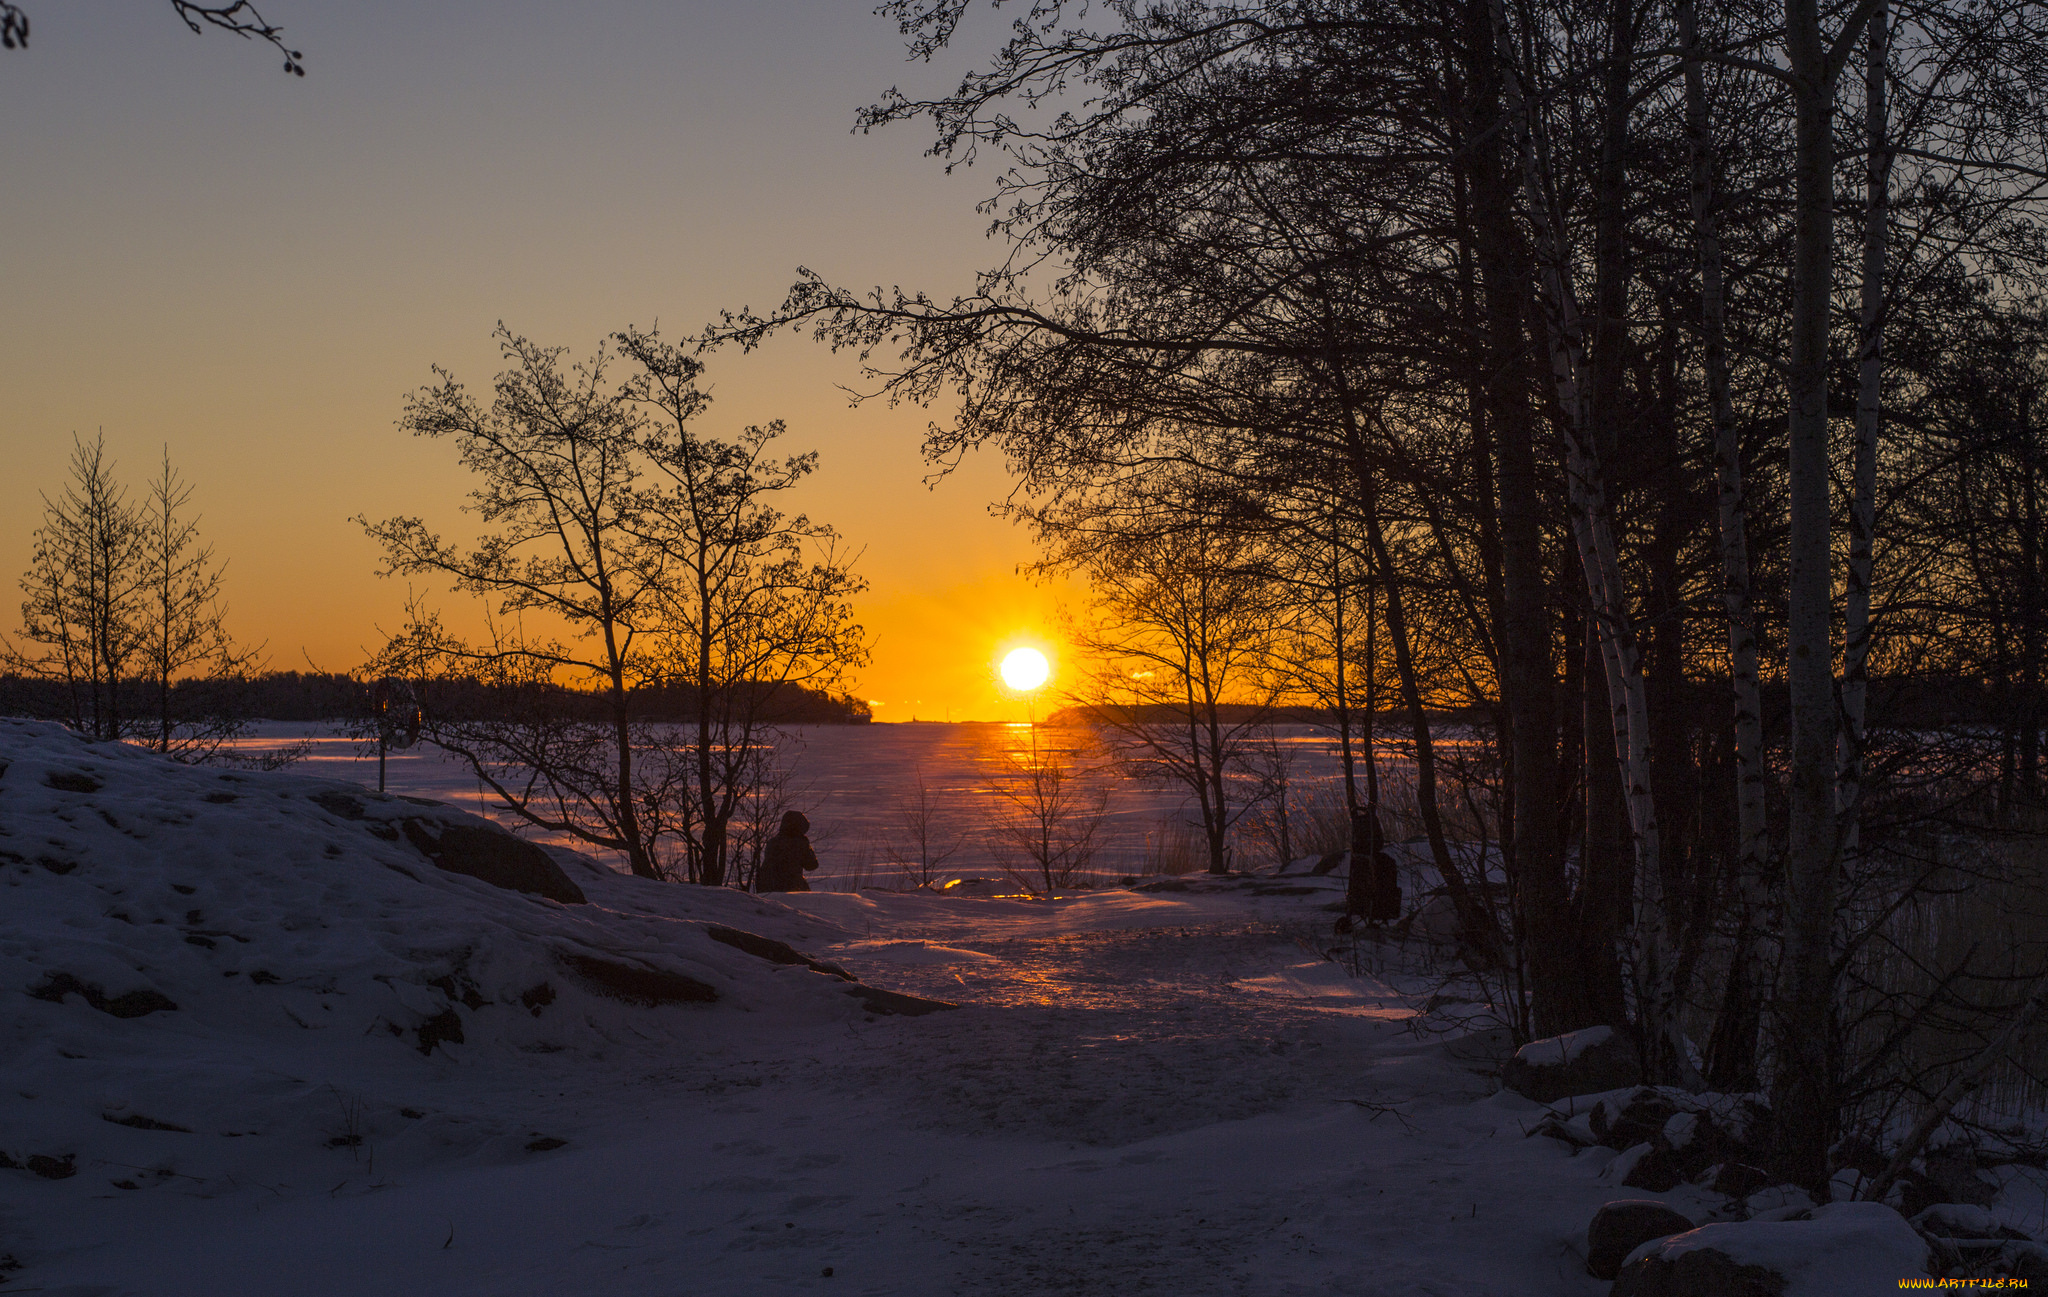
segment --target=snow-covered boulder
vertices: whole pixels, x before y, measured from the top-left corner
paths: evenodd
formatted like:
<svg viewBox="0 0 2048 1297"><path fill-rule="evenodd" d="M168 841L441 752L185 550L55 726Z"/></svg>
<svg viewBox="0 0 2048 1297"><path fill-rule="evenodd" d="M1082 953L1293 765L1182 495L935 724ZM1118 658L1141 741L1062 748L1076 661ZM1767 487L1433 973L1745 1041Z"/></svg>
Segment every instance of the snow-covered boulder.
<svg viewBox="0 0 2048 1297"><path fill-rule="evenodd" d="M1694 1229L1693 1221L1660 1201L1629 1199L1606 1203L1596 1213L1588 1227L1587 1270L1597 1278L1612 1280L1617 1276L1625 1259L1638 1248L1649 1242Z"/></svg>
<svg viewBox="0 0 2048 1297"><path fill-rule="evenodd" d="M1933 1268L1938 1275L1949 1278L1982 1278L2007 1277L2048 1285L2048 1249L2027 1233L2008 1224L1988 1208L1969 1204L1941 1203L1927 1208L1910 1219L1912 1224L1934 1251Z"/></svg>
<svg viewBox="0 0 2048 1297"><path fill-rule="evenodd" d="M1527 1043L1501 1068L1504 1086L1536 1101L1546 1103L1575 1095L1591 1094L1635 1084L1642 1078L1635 1043L1608 1026L1599 1026Z"/></svg>
<svg viewBox="0 0 2048 1297"><path fill-rule="evenodd" d="M1531 1132L1564 1140L1579 1148L1600 1144L1621 1154L1603 1167L1601 1179L1656 1193L1668 1192L1684 1181L1712 1182L1715 1191L1738 1199L1770 1182L1752 1163L1765 1158L1769 1114L1756 1096L1709 1093L1695 1095L1673 1087L1632 1086L1594 1096L1579 1096L1554 1108Z"/></svg>
<svg viewBox="0 0 2048 1297"><path fill-rule="evenodd" d="M1644 1244L1626 1259L1611 1297L1838 1297L1842 1294L1896 1290L1901 1277L1928 1278L1929 1248L1902 1216L1880 1203L1849 1202L1817 1207L1800 1220L1716 1223Z"/></svg>

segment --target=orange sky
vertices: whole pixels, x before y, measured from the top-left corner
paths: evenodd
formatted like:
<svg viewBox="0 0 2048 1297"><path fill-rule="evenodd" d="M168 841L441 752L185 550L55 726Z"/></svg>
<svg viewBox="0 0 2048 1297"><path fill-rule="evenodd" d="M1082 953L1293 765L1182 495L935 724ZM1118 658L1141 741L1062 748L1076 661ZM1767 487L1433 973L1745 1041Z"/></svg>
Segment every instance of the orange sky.
<svg viewBox="0 0 2048 1297"><path fill-rule="evenodd" d="M164 445L195 486L206 533L227 560L236 633L267 644L272 668L349 670L397 615L406 591L373 575L378 552L349 518L418 512L454 535L468 533L453 446L413 441L393 426L403 398L440 363L480 390L496 370L495 323L587 355L606 333L633 323L692 333L724 306L773 306L802 263L838 282L955 290L998 251L982 237L987 168L944 176L919 128L850 135L852 111L891 85L938 90L965 65L905 66L893 27L862 2L608 3L579 6L568 25L558 5L273 2L265 11L306 54L307 78L286 78L266 52L230 39L188 36L165 7L106 0L72 0L36 10L33 48L0 54L0 285L0 446L0 577L25 569L43 492L60 488L73 434L98 431L138 487ZM787 449L819 449L822 466L796 503L861 546L875 659L856 685L881 719L1015 718L992 673L998 650L1026 639L1052 648L1053 596L1014 574L1033 555L1026 535L986 513L1008 488L1000 462L984 456L929 491L918 449L930 411L847 403L855 365L804 340L782 339L755 356L712 355L707 432L784 418Z"/></svg>

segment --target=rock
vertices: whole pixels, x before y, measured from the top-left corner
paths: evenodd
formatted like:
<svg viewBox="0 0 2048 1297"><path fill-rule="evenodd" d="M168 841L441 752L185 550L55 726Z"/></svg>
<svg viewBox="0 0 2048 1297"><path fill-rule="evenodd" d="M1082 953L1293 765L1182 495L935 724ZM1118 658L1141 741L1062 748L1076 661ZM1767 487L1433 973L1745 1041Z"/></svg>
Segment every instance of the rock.
<svg viewBox="0 0 2048 1297"><path fill-rule="evenodd" d="M1553 1111L1546 1114L1528 1134L1532 1137L1539 1135L1557 1139L1572 1146L1575 1152L1598 1143L1591 1131L1586 1114L1580 1113L1567 1118Z"/></svg>
<svg viewBox="0 0 2048 1297"><path fill-rule="evenodd" d="M1872 1179L1882 1174L1889 1161L1874 1143L1860 1136L1850 1135L1839 1140L1830 1152L1829 1160L1831 1168L1837 1171L1852 1170Z"/></svg>
<svg viewBox="0 0 2048 1297"><path fill-rule="evenodd" d="M1310 872L1314 876L1327 876L1347 861L1348 853L1339 851L1327 853L1319 857Z"/></svg>
<svg viewBox="0 0 2048 1297"><path fill-rule="evenodd" d="M1804 1216L1812 1211L1815 1204L1804 1188L1790 1184L1776 1184L1754 1192L1743 1200L1743 1210L1746 1217L1752 1219L1782 1220L1792 1216Z"/></svg>
<svg viewBox="0 0 2048 1297"><path fill-rule="evenodd" d="M2030 1236L2003 1224L1985 1206L1945 1203L1932 1206L1911 1218L1910 1222L1918 1232L1952 1238L2029 1240Z"/></svg>
<svg viewBox="0 0 2048 1297"><path fill-rule="evenodd" d="M1603 1181L1621 1183L1631 1175L1637 1162L1654 1150L1649 1143L1642 1143L1622 1151L1606 1163L1599 1172L1599 1179Z"/></svg>
<svg viewBox="0 0 2048 1297"><path fill-rule="evenodd" d="M89 774L78 772L51 770L45 776L46 785L55 790L86 794L97 792L102 786L101 782Z"/></svg>
<svg viewBox="0 0 2048 1297"><path fill-rule="evenodd" d="M1988 1208L1967 1204L1945 1203L1933 1205L1912 1217L1910 1223L1933 1250L1935 1274L1952 1278L2018 1278L2028 1280L2028 1288L2037 1277L2048 1284L2048 1250L2022 1231L2002 1223Z"/></svg>
<svg viewBox="0 0 2048 1297"><path fill-rule="evenodd" d="M586 895L542 848L502 830L474 825L447 824L413 817L401 821L404 834L414 847L443 870L472 877L504 889L539 895L566 904L587 904Z"/></svg>
<svg viewBox="0 0 2048 1297"><path fill-rule="evenodd" d="M482 1008L489 1002L473 982L458 973L449 973L436 978L425 979L422 984L441 990L453 1002L459 1002L473 1011Z"/></svg>
<svg viewBox="0 0 2048 1297"><path fill-rule="evenodd" d="M460 1019L451 1006L420 1023L416 1029L419 1052L423 1055L430 1055L436 1046L444 1042L461 1044L465 1039Z"/></svg>
<svg viewBox="0 0 2048 1297"><path fill-rule="evenodd" d="M1923 1159L1924 1173L1941 1195L1941 1201L1987 1207L1996 1196L1997 1188L1980 1177L1975 1157L1966 1149L1945 1148L1927 1153Z"/></svg>
<svg viewBox="0 0 2048 1297"><path fill-rule="evenodd" d="M2034 1242L2008 1243L2001 1251L2001 1259L2010 1271L2012 1277L2024 1282L2028 1288L2048 1287L2048 1248Z"/></svg>
<svg viewBox="0 0 2048 1297"><path fill-rule="evenodd" d="M1851 1202L1814 1208L1809 1219L1797 1221L1716 1223L1643 1244L1624 1261L1610 1297L1817 1297L1897 1290L1900 1278L1927 1277L1928 1247L1898 1213L1879 1203Z"/></svg>
<svg viewBox="0 0 2048 1297"><path fill-rule="evenodd" d="M882 1015L911 1016L922 1016L930 1013L959 1008L955 1003L923 998L856 984L845 988L846 993L863 1002L869 1012Z"/></svg>
<svg viewBox="0 0 2048 1297"><path fill-rule="evenodd" d="M1622 1180L1623 1186L1657 1193L1668 1192L1687 1179L1687 1170L1682 1154L1669 1148L1651 1145L1646 1153L1638 1158Z"/></svg>
<svg viewBox="0 0 2048 1297"><path fill-rule="evenodd" d="M1628 1255L1645 1243L1695 1228L1692 1221L1663 1203L1650 1200L1620 1200L1605 1204L1597 1211L1588 1228L1587 1269L1596 1278L1614 1280Z"/></svg>
<svg viewBox="0 0 2048 1297"><path fill-rule="evenodd" d="M352 821L363 820L366 814L364 805L360 799L338 790L329 790L312 795L309 800L339 818Z"/></svg>
<svg viewBox="0 0 2048 1297"><path fill-rule="evenodd" d="M104 1112L101 1117L109 1123L142 1130L184 1133L193 1133L192 1128L155 1119L142 1114L132 1113L118 1116L110 1112Z"/></svg>
<svg viewBox="0 0 2048 1297"><path fill-rule="evenodd" d="M1859 1171L1849 1168L1835 1171L1828 1181L1826 1199L1835 1202L1862 1200L1868 1197L1869 1178Z"/></svg>
<svg viewBox="0 0 2048 1297"><path fill-rule="evenodd" d="M70 974L57 971L48 975L43 982L27 991L30 997L61 1004L67 995L77 993L92 1007L111 1016L126 1019L140 1017L156 1011L175 1011L178 1006L166 996L151 988L142 988L109 998L98 984L87 984Z"/></svg>
<svg viewBox="0 0 2048 1297"><path fill-rule="evenodd" d="M1695 1138L1712 1129L1711 1119L1702 1114L1688 1111L1679 1111L1668 1118L1661 1130L1663 1142L1673 1150L1681 1150L1698 1142Z"/></svg>
<svg viewBox="0 0 2048 1297"><path fill-rule="evenodd" d="M1897 1208L1909 1218L1919 1215L1929 1207L1946 1202L1948 1197L1939 1186L1919 1171L1909 1168L1902 1173L1887 1198L1888 1202L1895 1200Z"/></svg>
<svg viewBox="0 0 2048 1297"><path fill-rule="evenodd" d="M1772 1183L1769 1174L1759 1168L1737 1161L1728 1161L1716 1166L1708 1182L1709 1190L1736 1200L1743 1200Z"/></svg>
<svg viewBox="0 0 2048 1297"><path fill-rule="evenodd" d="M75 1155L67 1154L61 1158L40 1154L33 1154L26 1159L26 1168L34 1174L45 1179L56 1180L68 1178L76 1174Z"/></svg>
<svg viewBox="0 0 2048 1297"><path fill-rule="evenodd" d="M1786 1297L1786 1280L1768 1267L1741 1264L1716 1250L1704 1249L1683 1253L1668 1264L1654 1254L1631 1263L1620 1272L1610 1297Z"/></svg>
<svg viewBox="0 0 2048 1297"><path fill-rule="evenodd" d="M561 964L597 993L631 1004L648 1007L672 1003L712 1003L718 998L715 988L682 974L571 952L558 952L557 957Z"/></svg>
<svg viewBox="0 0 2048 1297"><path fill-rule="evenodd" d="M1590 1128L1602 1144L1620 1150L1642 1143L1661 1140L1666 1126L1681 1110L1669 1097L1650 1087L1642 1087L1617 1098L1604 1099L1593 1108L1589 1116Z"/></svg>
<svg viewBox="0 0 2048 1297"><path fill-rule="evenodd" d="M1505 1087L1544 1104L1570 1096L1620 1088L1640 1081L1640 1067L1633 1041L1608 1027L1595 1027L1526 1044L1502 1065L1501 1076Z"/></svg>
<svg viewBox="0 0 2048 1297"><path fill-rule="evenodd" d="M859 980L843 969L803 954L785 943L756 934L708 923L704 928L705 934L712 939L778 965L800 965L848 981Z"/></svg>

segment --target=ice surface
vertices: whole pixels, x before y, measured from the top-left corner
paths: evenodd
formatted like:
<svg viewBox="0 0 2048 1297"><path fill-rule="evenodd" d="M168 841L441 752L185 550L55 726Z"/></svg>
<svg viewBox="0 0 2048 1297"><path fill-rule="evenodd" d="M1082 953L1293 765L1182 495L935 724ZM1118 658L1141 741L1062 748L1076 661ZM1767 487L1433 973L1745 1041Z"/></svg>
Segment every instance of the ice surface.
<svg viewBox="0 0 2048 1297"><path fill-rule="evenodd" d="M987 841L994 800L988 789L1011 769L1010 756L1030 749L1029 727L1003 724L880 724L788 727L782 751L794 769L789 788L811 820L822 867L812 886L900 885L899 862L916 854L902 821L908 793L921 778L932 810L930 832L933 848L952 851L941 877L983 876L1004 881L1006 872ZM1161 838L1177 836L1171 826L1198 822L1184 791L1162 783L1124 778L1095 750L1068 755L1106 789L1109 799L1093 868L1110 879L1141 873ZM301 742L310 746L301 769L375 788L378 774L374 748L335 735L328 726L263 722L244 746L259 751ZM425 746L389 754L386 775L390 790L439 799L486 816L495 811L466 767L454 759ZM1341 804L1339 759L1334 738L1314 726L1281 726L1277 730L1289 758L1298 814L1315 798L1327 807ZM1435 886L1434 869L1426 864L1427 848L1395 846L1407 888ZM1044 726L1040 742L1062 751L1085 748L1083 732ZM1402 763L1382 753L1383 779L1396 786L1403 781ZM1249 842L1241 848L1243 867L1270 868Z"/></svg>

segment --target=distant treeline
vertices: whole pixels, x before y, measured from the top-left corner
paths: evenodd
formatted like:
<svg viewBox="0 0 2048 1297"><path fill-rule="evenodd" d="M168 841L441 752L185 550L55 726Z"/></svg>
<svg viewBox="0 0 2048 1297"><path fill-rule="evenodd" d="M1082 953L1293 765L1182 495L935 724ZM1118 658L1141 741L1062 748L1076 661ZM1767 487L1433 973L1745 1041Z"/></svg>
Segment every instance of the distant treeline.
<svg viewBox="0 0 2048 1297"><path fill-rule="evenodd" d="M289 672L267 673L242 679L181 682L173 687L173 712L179 715L222 714L249 719L298 722L344 721L368 717L373 683L338 673ZM595 694L557 686L505 688L473 680L444 679L427 681L420 690L424 707L439 714L476 718L531 714L537 707L574 719L601 719L602 700ZM768 693L766 712L772 721L789 724L867 723L872 717L866 704L850 697L828 695L793 684L754 686ZM0 676L0 715L67 721L74 713L70 687L65 682L7 673ZM693 720L697 701L693 689L672 686L634 690L638 714L657 723ZM139 680L126 683L121 691L137 710L145 707L146 683Z"/></svg>
<svg viewBox="0 0 2048 1297"><path fill-rule="evenodd" d="M2014 704L2005 691L1988 682L1944 675L1872 677L1870 687L1874 701L1882 701L1887 722L1907 730L1936 730L1954 727L1994 726L2008 721ZM1045 718L1048 724L1102 723L1171 725L1186 723L1186 711L1172 704L1093 704L1062 707ZM1217 719L1227 725L1241 725L1262 719L1271 724L1334 726L1337 718L1331 708L1301 705L1258 706L1249 704L1220 704ZM1766 730L1782 729L1788 722L1788 695L1784 682L1765 682L1759 690ZM1455 725L1491 723L1484 709L1472 707L1427 707L1432 722ZM1726 683L1693 681L1686 686L1692 705L1711 708L1728 694ZM1376 711L1373 727L1384 738L1406 733L1407 712L1384 706ZM1354 706L1351 724L1362 728L1364 709Z"/></svg>
<svg viewBox="0 0 2048 1297"><path fill-rule="evenodd" d="M1046 717L1046 724L1186 724L1186 711L1169 704L1091 704L1062 707ZM1329 709L1310 706L1263 706L1225 703L1216 707L1218 722L1233 726L1262 721L1273 724L1330 725L1335 723L1335 714ZM1382 712L1379 723L1387 723L1389 715ZM1358 722L1360 713L1354 713L1354 725Z"/></svg>

